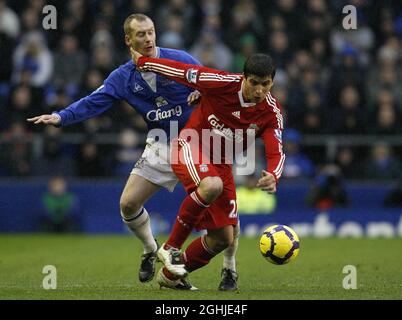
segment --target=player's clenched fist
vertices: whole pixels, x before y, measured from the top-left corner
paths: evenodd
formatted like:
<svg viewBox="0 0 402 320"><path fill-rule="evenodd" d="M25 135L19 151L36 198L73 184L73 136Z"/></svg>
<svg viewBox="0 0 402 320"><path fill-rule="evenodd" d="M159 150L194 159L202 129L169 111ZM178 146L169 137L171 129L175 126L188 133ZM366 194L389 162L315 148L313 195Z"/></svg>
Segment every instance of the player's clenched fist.
<svg viewBox="0 0 402 320"><path fill-rule="evenodd" d="M59 115L54 114L44 114L46 115L42 115L27 119L27 121L32 122L35 124L44 124L55 125L59 125L61 120Z"/></svg>
<svg viewBox="0 0 402 320"><path fill-rule="evenodd" d="M196 90L191 93L190 94L187 99L188 104L191 105L198 103L201 97L201 93L197 90Z"/></svg>
<svg viewBox="0 0 402 320"><path fill-rule="evenodd" d="M257 187L263 189L261 190L266 191L269 193L275 193L276 191L276 181L273 175L262 169L261 178L258 180Z"/></svg>

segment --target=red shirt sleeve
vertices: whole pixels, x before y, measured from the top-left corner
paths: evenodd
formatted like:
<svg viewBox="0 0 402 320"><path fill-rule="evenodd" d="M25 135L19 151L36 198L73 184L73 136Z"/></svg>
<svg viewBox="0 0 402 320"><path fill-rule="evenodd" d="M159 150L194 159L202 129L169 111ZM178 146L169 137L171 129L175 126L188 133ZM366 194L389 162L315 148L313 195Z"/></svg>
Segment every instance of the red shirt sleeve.
<svg viewBox="0 0 402 320"><path fill-rule="evenodd" d="M282 174L285 160L285 155L282 149L282 129L276 128L268 128L262 133L262 138L264 142L265 148L265 152L267 163L267 171L272 174L275 178L277 183Z"/></svg>
<svg viewBox="0 0 402 320"><path fill-rule="evenodd" d="M157 58L152 58L141 56L138 61L137 67L141 68L141 70L146 71L154 72L177 82L201 91L207 91L211 89L220 88L224 87L235 82L241 82L243 77L239 74L235 74L197 65L187 64L172 60Z"/></svg>

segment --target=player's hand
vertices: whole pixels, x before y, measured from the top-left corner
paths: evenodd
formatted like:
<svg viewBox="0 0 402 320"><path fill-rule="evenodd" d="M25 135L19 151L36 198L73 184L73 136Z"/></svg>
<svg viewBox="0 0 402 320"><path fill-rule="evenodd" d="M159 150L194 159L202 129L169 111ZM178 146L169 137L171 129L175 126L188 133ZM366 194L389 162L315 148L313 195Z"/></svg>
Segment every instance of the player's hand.
<svg viewBox="0 0 402 320"><path fill-rule="evenodd" d="M271 194L276 192L276 181L273 175L262 169L261 178L258 180L257 187L262 189L262 190L267 192Z"/></svg>
<svg viewBox="0 0 402 320"><path fill-rule="evenodd" d="M188 105L193 105L197 103L198 103L201 98L201 93L197 90L196 90L189 94L187 101Z"/></svg>
<svg viewBox="0 0 402 320"><path fill-rule="evenodd" d="M136 66L138 63L139 58L142 56L139 52L135 50L131 47L130 48L130 53L133 61Z"/></svg>
<svg viewBox="0 0 402 320"><path fill-rule="evenodd" d="M54 114L44 114L46 115L42 115L27 119L28 122L32 122L35 124L42 124L55 125L59 125L61 120L59 116Z"/></svg>

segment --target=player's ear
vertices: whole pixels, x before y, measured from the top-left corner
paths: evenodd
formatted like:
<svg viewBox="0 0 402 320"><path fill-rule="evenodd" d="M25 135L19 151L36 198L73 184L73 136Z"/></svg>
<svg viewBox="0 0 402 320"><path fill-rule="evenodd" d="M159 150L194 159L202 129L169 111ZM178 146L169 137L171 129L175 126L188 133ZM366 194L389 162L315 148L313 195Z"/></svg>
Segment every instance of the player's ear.
<svg viewBox="0 0 402 320"><path fill-rule="evenodd" d="M125 42L128 47L131 47L131 40L129 36L127 35L125 35Z"/></svg>

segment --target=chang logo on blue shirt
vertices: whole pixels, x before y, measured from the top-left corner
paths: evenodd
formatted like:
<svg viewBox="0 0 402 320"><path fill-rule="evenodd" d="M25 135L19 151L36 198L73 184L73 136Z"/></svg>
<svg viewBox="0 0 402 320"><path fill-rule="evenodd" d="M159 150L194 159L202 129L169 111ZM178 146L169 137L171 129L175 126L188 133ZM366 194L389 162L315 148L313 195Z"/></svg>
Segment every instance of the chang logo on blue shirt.
<svg viewBox="0 0 402 320"><path fill-rule="evenodd" d="M162 111L161 109L153 110L147 113L146 118L150 121L158 121L171 118L171 117L175 116L179 117L181 116L183 112L182 107L179 105L175 107L168 110L166 110Z"/></svg>

